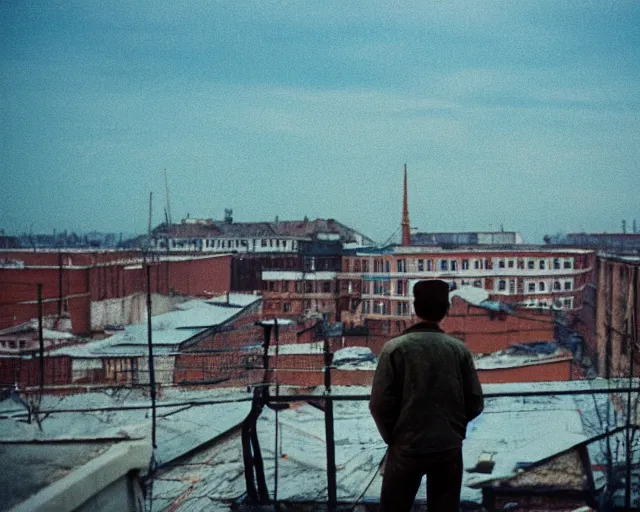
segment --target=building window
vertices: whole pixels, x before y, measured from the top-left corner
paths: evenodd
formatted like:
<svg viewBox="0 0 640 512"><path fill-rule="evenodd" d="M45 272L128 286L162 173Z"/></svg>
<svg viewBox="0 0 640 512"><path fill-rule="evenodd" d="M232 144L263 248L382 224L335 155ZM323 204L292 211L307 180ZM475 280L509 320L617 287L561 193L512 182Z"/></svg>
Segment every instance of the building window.
<svg viewBox="0 0 640 512"><path fill-rule="evenodd" d="M543 282L539 282L539 291L545 291L545 283Z"/></svg>
<svg viewBox="0 0 640 512"><path fill-rule="evenodd" d="M515 279L509 279L509 293L511 294L515 294Z"/></svg>
<svg viewBox="0 0 640 512"><path fill-rule="evenodd" d="M261 239L261 247L267 247L267 243L266 239Z"/></svg>
<svg viewBox="0 0 640 512"><path fill-rule="evenodd" d="M305 284L301 281L295 281L295 292L301 294L299 293L303 293L304 285Z"/></svg>
<svg viewBox="0 0 640 512"><path fill-rule="evenodd" d="M291 311L291 304L288 302L284 302L282 305L282 311L285 313L287 313Z"/></svg>
<svg viewBox="0 0 640 512"><path fill-rule="evenodd" d="M506 281L501 279L501 280L498 281L498 290L500 291L504 291L506 288Z"/></svg>
<svg viewBox="0 0 640 512"><path fill-rule="evenodd" d="M398 260L397 261L397 272L406 272L406 268L405 261L404 259L400 259Z"/></svg>
<svg viewBox="0 0 640 512"><path fill-rule="evenodd" d="M565 281L564 284L564 290L570 290L572 289L572 285L571 281Z"/></svg>
<svg viewBox="0 0 640 512"><path fill-rule="evenodd" d="M469 270L469 260L467 259L463 259L462 262L462 270Z"/></svg>
<svg viewBox="0 0 640 512"><path fill-rule="evenodd" d="M503 260L499 260L498 265L498 266L500 269L504 269L505 267L505 261Z"/></svg>
<svg viewBox="0 0 640 512"><path fill-rule="evenodd" d="M331 281L324 281L323 284L323 293L331 293Z"/></svg>
<svg viewBox="0 0 640 512"><path fill-rule="evenodd" d="M385 261L384 268L385 266L385 271L386 273L390 273L390 263L389 261Z"/></svg>
<svg viewBox="0 0 640 512"><path fill-rule="evenodd" d="M398 280L396 289L397 295L403 296L405 295L404 282L403 280Z"/></svg>
<svg viewBox="0 0 640 512"><path fill-rule="evenodd" d="M282 291L284 292L288 292L289 290L289 281L282 281Z"/></svg>
<svg viewBox="0 0 640 512"><path fill-rule="evenodd" d="M553 288L555 291L561 290L561 283L558 281L554 281Z"/></svg>
<svg viewBox="0 0 640 512"><path fill-rule="evenodd" d="M440 260L440 270L443 271L447 271L448 269L448 261L446 260Z"/></svg>
<svg viewBox="0 0 640 512"><path fill-rule="evenodd" d="M313 281L305 281L305 293L312 293L314 292L313 287Z"/></svg>
<svg viewBox="0 0 640 512"><path fill-rule="evenodd" d="M566 269L571 269L572 267L572 261L569 259L565 259L563 265L565 270Z"/></svg>
<svg viewBox="0 0 640 512"><path fill-rule="evenodd" d="M429 272L433 270L433 263L431 259L427 260L427 271L429 271Z"/></svg>
<svg viewBox="0 0 640 512"><path fill-rule="evenodd" d="M457 262L456 260L452 260L451 259L450 264L451 271L456 271L457 269Z"/></svg>
<svg viewBox="0 0 640 512"><path fill-rule="evenodd" d="M481 280L476 280L473 282L473 286L475 287L482 288L482 284Z"/></svg>
<svg viewBox="0 0 640 512"><path fill-rule="evenodd" d="M539 263L539 268L541 269L545 269L545 260L540 260Z"/></svg>
<svg viewBox="0 0 640 512"><path fill-rule="evenodd" d="M528 283L528 291L531 292L535 292L535 283Z"/></svg>
<svg viewBox="0 0 640 512"><path fill-rule="evenodd" d="M514 268L514 261L512 260L508 260L508 268Z"/></svg>
<svg viewBox="0 0 640 512"><path fill-rule="evenodd" d="M417 262L417 268L419 272L423 272L424 270L424 260L422 259L418 259Z"/></svg>
<svg viewBox="0 0 640 512"><path fill-rule="evenodd" d="M481 264L480 260L474 260L474 269L476 269L476 270L481 268Z"/></svg>
<svg viewBox="0 0 640 512"><path fill-rule="evenodd" d="M535 267L535 262L532 260L528 260L527 263L527 268L531 270L533 270Z"/></svg>
<svg viewBox="0 0 640 512"><path fill-rule="evenodd" d="M566 298L564 299L563 300L563 304L565 309L572 309L573 305L573 298Z"/></svg>
<svg viewBox="0 0 640 512"><path fill-rule="evenodd" d="M559 258L554 258L553 261L553 268L556 269L556 270L561 268L560 263L560 262Z"/></svg>

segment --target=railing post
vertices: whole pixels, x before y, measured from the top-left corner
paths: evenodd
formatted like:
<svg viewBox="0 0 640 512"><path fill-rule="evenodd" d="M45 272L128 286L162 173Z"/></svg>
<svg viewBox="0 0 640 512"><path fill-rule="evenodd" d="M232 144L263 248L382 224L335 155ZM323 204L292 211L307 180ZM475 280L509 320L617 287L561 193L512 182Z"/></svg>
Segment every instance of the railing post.
<svg viewBox="0 0 640 512"><path fill-rule="evenodd" d="M337 490L336 475L335 452L334 422L333 409L333 401L330 397L331 395L331 378L330 369L332 362L332 355L330 351L329 341L325 335L324 340L325 370L324 380L325 386L325 393L329 398L325 402L325 429L326 445L327 467L327 481L328 497L327 510L331 512L335 511L337 506Z"/></svg>

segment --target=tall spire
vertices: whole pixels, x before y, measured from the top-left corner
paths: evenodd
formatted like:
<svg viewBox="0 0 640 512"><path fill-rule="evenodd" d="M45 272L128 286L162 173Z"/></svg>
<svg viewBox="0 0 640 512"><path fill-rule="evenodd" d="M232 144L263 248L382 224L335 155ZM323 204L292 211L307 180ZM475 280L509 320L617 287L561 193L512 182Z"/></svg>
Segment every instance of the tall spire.
<svg viewBox="0 0 640 512"><path fill-rule="evenodd" d="M404 169L404 186L403 205L402 220L401 224L402 230L402 246L410 246L411 244L410 219L409 221L408 201L407 178L407 167L405 162Z"/></svg>

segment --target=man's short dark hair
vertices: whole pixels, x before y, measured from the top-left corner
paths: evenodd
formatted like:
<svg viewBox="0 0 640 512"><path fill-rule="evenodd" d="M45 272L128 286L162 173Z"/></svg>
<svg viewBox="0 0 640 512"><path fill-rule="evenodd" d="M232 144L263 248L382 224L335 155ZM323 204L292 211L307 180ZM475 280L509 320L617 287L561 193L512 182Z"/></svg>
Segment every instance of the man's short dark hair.
<svg viewBox="0 0 640 512"><path fill-rule="evenodd" d="M449 284L443 280L425 280L417 282L413 288L414 300L414 306L416 315L425 320L435 322L439 322L446 316L449 306Z"/></svg>

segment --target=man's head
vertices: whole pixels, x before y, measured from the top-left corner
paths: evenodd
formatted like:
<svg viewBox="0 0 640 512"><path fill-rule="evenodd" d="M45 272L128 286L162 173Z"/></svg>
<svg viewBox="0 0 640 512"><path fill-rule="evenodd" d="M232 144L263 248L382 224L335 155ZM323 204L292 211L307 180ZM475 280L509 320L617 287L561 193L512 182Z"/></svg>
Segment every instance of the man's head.
<svg viewBox="0 0 640 512"><path fill-rule="evenodd" d="M416 283L413 289L414 299L414 307L417 316L424 320L434 322L439 322L446 316L449 306L449 285L443 280L423 280Z"/></svg>

